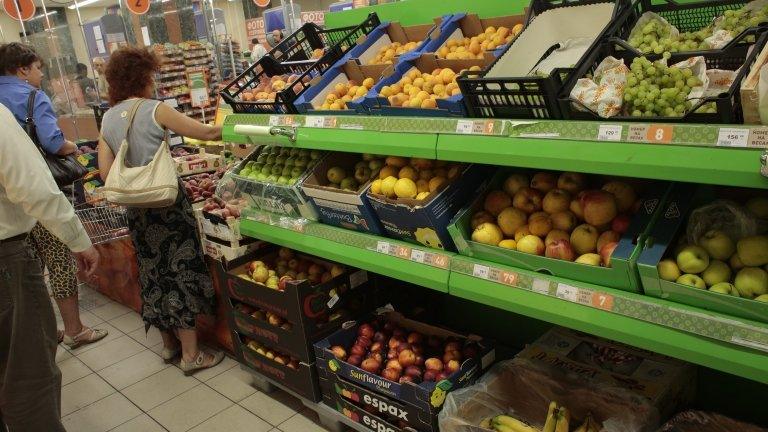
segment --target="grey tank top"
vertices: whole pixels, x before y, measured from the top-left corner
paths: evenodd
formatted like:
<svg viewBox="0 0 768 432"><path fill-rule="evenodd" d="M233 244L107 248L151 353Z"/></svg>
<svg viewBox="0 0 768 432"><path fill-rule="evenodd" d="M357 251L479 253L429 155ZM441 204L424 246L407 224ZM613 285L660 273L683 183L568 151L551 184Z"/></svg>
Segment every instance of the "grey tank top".
<svg viewBox="0 0 768 432"><path fill-rule="evenodd" d="M126 157L126 165L135 167L147 165L153 158L164 138L165 132L155 119L155 112L161 101L143 99L135 116ZM103 139L116 156L127 132L129 112L138 99L127 99L110 108L103 116L101 132Z"/></svg>

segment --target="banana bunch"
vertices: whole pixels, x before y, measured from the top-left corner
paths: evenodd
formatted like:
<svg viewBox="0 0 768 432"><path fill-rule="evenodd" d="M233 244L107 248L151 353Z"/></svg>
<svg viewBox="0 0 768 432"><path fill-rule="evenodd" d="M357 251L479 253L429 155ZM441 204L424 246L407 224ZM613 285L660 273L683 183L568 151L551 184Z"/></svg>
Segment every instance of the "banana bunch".
<svg viewBox="0 0 768 432"><path fill-rule="evenodd" d="M566 407L560 406L554 401L552 401L549 406L546 420L542 432L569 432L570 412Z"/></svg>
<svg viewBox="0 0 768 432"><path fill-rule="evenodd" d="M499 432L542 432L537 429L513 417L506 415L498 415L491 418L487 418L482 421L480 425L481 427Z"/></svg>
<svg viewBox="0 0 768 432"><path fill-rule="evenodd" d="M499 415L483 419L479 426L485 429L492 430L496 432L569 432L570 414L569 410L563 406L559 406L556 401L552 401L549 406L547 416L544 427L541 430L513 417L506 415ZM585 421L574 432L600 432L601 428L591 415L587 415Z"/></svg>
<svg viewBox="0 0 768 432"><path fill-rule="evenodd" d="M592 417L591 414L588 414L583 424L573 432L600 432L601 427L597 423Z"/></svg>

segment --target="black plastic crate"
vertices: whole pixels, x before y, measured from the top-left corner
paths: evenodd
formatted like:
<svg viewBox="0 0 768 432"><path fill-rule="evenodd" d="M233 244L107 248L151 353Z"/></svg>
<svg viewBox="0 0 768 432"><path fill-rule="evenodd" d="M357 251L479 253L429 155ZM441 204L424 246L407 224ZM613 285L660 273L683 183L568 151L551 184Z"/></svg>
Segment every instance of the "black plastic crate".
<svg viewBox="0 0 768 432"><path fill-rule="evenodd" d="M609 118L618 121L632 121L676 123L706 123L739 124L744 123L739 90L742 82L749 73L768 39L768 34L757 29L752 29L741 34L738 39L756 36L758 40L752 45L737 41L724 49L703 51L695 53L705 58L707 69L738 70L735 80L726 93L700 99L683 117L649 116L637 117L620 115ZM624 48L621 40L609 37L590 50L578 69L568 80L559 96L560 109L565 120L605 120L597 114L589 110L581 104L570 99L570 93L579 79L593 73L603 59L610 56L623 60L628 67L638 55ZM667 61L669 66L692 57L690 53L673 53ZM716 113L703 113L695 112L698 108L707 103L716 103Z"/></svg>
<svg viewBox="0 0 768 432"><path fill-rule="evenodd" d="M280 44L267 55L251 66L225 87L220 93L223 98L233 109L237 113L299 113L292 103L311 85L312 79L322 74L343 57L345 53L355 46L360 37L368 34L379 25L380 21L376 13L372 13L358 26L322 31L318 27L304 26L285 40L286 45ZM241 96L256 87L261 83L278 75L295 75L296 79L276 94L274 101L243 100ZM318 59L312 59L312 46L325 47L324 54ZM329 46L318 45L317 44L333 43Z"/></svg>
<svg viewBox="0 0 768 432"><path fill-rule="evenodd" d="M481 118L517 118L556 119L561 118L557 97L568 75L576 68L557 68L547 77L535 76L486 78L485 76L513 45L514 40L496 60L483 71L475 72L465 71L457 79L469 117ZM548 10L562 7L581 6L607 2L604 0L532 0L526 16L526 26L538 15ZM625 13L630 5L629 0L617 0L612 19L592 46L593 48L602 37L613 35L616 30L615 19ZM541 57L544 58L557 47L553 47Z"/></svg>

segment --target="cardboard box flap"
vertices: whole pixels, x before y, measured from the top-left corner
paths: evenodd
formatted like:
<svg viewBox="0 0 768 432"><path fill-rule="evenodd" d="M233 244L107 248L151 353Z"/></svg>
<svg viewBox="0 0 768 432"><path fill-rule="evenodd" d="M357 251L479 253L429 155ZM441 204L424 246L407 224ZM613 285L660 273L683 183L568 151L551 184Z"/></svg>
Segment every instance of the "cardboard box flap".
<svg viewBox="0 0 768 432"><path fill-rule="evenodd" d="M600 3L591 5L560 7L546 11L536 17L516 39L490 70L486 76L487 78L504 77L527 76L548 49L558 44L562 44L569 39L580 38L586 38L594 41L600 34L603 29L610 21L615 7L614 3ZM564 63L561 67L571 66Z"/></svg>

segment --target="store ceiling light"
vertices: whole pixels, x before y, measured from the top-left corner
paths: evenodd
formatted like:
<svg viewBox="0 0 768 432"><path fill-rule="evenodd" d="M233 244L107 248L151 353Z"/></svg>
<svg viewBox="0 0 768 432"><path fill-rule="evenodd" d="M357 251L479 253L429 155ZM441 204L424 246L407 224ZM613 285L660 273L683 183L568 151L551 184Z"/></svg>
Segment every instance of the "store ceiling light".
<svg viewBox="0 0 768 432"><path fill-rule="evenodd" d="M80 1L75 4L68 6L68 10L69 9L73 10L79 7L84 7L98 2L101 0L82 0L84 1Z"/></svg>

